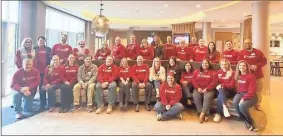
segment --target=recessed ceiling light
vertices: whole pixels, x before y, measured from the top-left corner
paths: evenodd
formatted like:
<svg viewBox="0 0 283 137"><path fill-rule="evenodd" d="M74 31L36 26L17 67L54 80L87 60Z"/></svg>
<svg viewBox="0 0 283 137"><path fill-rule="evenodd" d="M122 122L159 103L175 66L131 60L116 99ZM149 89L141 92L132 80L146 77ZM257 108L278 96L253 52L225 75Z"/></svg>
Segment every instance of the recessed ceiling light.
<svg viewBox="0 0 283 137"><path fill-rule="evenodd" d="M121 5L118 5L120 4L116 5L118 7Z"/></svg>
<svg viewBox="0 0 283 137"><path fill-rule="evenodd" d="M123 13L125 11L119 11Z"/></svg>
<svg viewBox="0 0 283 137"><path fill-rule="evenodd" d="M227 20L222 20L222 22L225 22Z"/></svg>
<svg viewBox="0 0 283 137"><path fill-rule="evenodd" d="M167 3L166 5L165 3L164 7L168 7Z"/></svg>
<svg viewBox="0 0 283 137"><path fill-rule="evenodd" d="M84 5L86 7L89 5Z"/></svg>
<svg viewBox="0 0 283 137"><path fill-rule="evenodd" d="M160 11L160 13L164 13L164 11Z"/></svg>
<svg viewBox="0 0 283 137"><path fill-rule="evenodd" d="M198 5L195 6L198 8L202 7L198 4Z"/></svg>
<svg viewBox="0 0 283 137"><path fill-rule="evenodd" d="M245 16L248 14L246 12L242 14Z"/></svg>

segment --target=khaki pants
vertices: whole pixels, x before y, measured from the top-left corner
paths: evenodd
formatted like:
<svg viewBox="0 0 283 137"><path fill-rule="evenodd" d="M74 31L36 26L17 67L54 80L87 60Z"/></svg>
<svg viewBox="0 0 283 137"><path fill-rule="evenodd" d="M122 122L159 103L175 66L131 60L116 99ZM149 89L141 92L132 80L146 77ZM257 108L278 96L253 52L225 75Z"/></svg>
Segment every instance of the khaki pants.
<svg viewBox="0 0 283 137"><path fill-rule="evenodd" d="M74 100L74 105L79 105L80 103L80 96L81 98L83 103L85 103L86 101L86 95L87 93L87 106L91 106L93 104L93 100L94 92L95 83L93 83L89 85L88 86L86 91L86 89L82 89L82 87L80 83L78 83L74 86L73 90Z"/></svg>
<svg viewBox="0 0 283 137"><path fill-rule="evenodd" d="M264 78L261 78L257 80L256 83L256 95L258 99L257 105L258 104L259 106L262 100L262 95L263 81L262 83L263 79Z"/></svg>

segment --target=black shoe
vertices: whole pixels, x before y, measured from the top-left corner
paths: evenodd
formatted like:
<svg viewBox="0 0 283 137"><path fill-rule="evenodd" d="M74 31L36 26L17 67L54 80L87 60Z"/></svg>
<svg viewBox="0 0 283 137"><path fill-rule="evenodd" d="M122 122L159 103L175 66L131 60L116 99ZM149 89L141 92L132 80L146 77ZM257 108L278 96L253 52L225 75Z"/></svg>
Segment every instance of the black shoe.
<svg viewBox="0 0 283 137"><path fill-rule="evenodd" d="M253 124L250 125L252 126L248 129L251 131L257 132L258 130L258 128Z"/></svg>
<svg viewBox="0 0 283 137"><path fill-rule="evenodd" d="M64 109L62 108L60 108L59 111L59 113L64 113Z"/></svg>
<svg viewBox="0 0 283 137"><path fill-rule="evenodd" d="M240 116L239 116L235 119L238 121L244 121L246 119L244 118Z"/></svg>
<svg viewBox="0 0 283 137"><path fill-rule="evenodd" d="M135 112L139 112L139 104L136 104L135 111Z"/></svg>
<svg viewBox="0 0 283 137"><path fill-rule="evenodd" d="M251 126L252 127L250 123L246 120L244 122L247 129L250 130Z"/></svg>
<svg viewBox="0 0 283 137"><path fill-rule="evenodd" d="M63 113L65 113L69 112L70 109L69 108L65 108L63 111Z"/></svg>
<svg viewBox="0 0 283 137"><path fill-rule="evenodd" d="M145 104L145 108L148 112L149 111L151 110L149 104Z"/></svg>
<svg viewBox="0 0 283 137"><path fill-rule="evenodd" d="M71 111L73 112L79 110L81 107L78 105L74 105L73 109Z"/></svg>

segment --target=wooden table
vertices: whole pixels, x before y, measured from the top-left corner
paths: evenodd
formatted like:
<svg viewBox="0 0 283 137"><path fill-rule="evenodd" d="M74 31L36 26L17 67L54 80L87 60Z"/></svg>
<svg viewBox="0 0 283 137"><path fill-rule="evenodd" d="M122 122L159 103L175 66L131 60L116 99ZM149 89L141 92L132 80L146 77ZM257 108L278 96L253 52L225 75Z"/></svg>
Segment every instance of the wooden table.
<svg viewBox="0 0 283 137"><path fill-rule="evenodd" d="M281 76L281 70L279 69L283 68L283 67L280 67L280 63L283 63L283 60L274 60L270 61L271 64L274 63L274 67L272 64L270 68L271 75L277 76Z"/></svg>

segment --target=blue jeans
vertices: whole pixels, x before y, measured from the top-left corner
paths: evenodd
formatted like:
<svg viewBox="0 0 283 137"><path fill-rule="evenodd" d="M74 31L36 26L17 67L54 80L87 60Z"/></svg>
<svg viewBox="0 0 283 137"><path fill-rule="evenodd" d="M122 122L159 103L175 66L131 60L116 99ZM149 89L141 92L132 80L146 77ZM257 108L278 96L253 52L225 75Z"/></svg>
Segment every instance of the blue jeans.
<svg viewBox="0 0 283 137"><path fill-rule="evenodd" d="M40 79L41 77L39 86L40 100L40 108L43 109L45 108L47 103L45 102L47 102L46 97L46 91L43 87L42 89L43 85L44 73L40 73Z"/></svg>
<svg viewBox="0 0 283 137"><path fill-rule="evenodd" d="M189 99L190 98L191 100L193 91L193 85L191 84L186 85L188 86L183 86L182 84L182 88L185 94L185 96L184 94L185 99Z"/></svg>
<svg viewBox="0 0 283 137"><path fill-rule="evenodd" d="M180 103L176 103L172 106L171 107L169 110L166 110L166 106L164 106L161 102L157 102L154 107L154 110L159 114L161 114L163 120L169 120L173 118L177 117L177 115L181 113L184 109L183 105Z"/></svg>
<svg viewBox="0 0 283 137"><path fill-rule="evenodd" d="M117 85L115 81L114 81L110 83L109 84L107 88L109 90L108 93L108 104L114 106L116 101L117 87ZM95 96L96 104L97 102L97 107L102 107L104 106L103 97L104 99L103 92L102 83L98 82L96 85Z"/></svg>
<svg viewBox="0 0 283 137"><path fill-rule="evenodd" d="M28 96L26 96L22 93L18 91L13 91L13 103L15 108L15 112L17 113L21 113L22 111L27 112L31 112L34 110L32 109L34 96L36 92L37 91L32 91L32 95ZM23 103L24 108L23 110L22 106L22 99L24 99L24 105Z"/></svg>
<svg viewBox="0 0 283 137"><path fill-rule="evenodd" d="M239 104L239 103L242 98L246 93L237 93L233 99L233 106L236 110L239 116L243 118L251 124L254 124L254 120L252 118L249 112L249 108L253 107L257 104L258 100L256 95L255 94L253 98L249 100L245 100L243 103Z"/></svg>
<svg viewBox="0 0 283 137"><path fill-rule="evenodd" d="M231 97L234 96L234 92L231 88L231 90L223 89L225 88L221 88L218 90L217 103L217 113L220 114L223 112L223 105L226 105L227 97Z"/></svg>
<svg viewBox="0 0 283 137"><path fill-rule="evenodd" d="M153 83L156 90L156 88L159 89L160 89L160 83L162 82L158 81L155 81L154 79Z"/></svg>
<svg viewBox="0 0 283 137"><path fill-rule="evenodd" d="M48 89L47 88L48 100L48 106L49 108L54 107L55 107L56 101L56 90L61 88L62 84L60 83L58 84L50 85Z"/></svg>

